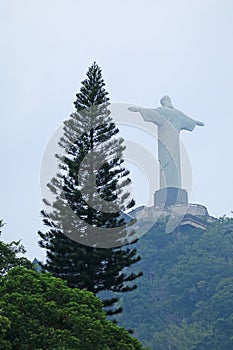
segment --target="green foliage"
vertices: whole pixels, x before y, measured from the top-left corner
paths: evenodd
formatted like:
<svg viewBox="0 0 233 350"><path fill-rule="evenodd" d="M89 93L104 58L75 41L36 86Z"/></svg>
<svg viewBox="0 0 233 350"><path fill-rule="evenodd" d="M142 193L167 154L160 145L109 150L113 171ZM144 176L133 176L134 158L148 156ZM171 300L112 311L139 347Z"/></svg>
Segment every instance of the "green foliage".
<svg viewBox="0 0 233 350"><path fill-rule="evenodd" d="M127 331L122 328L118 327L111 322L107 320L100 301L90 292L69 288L63 280L53 277L49 274L42 274L35 271L25 269L21 267L17 267L10 270L6 276L2 276L0 282L0 330L1 342L0 349L35 350L40 350L44 349L53 350L88 350L92 349L101 350L138 350L142 349L140 343L135 339L131 337Z"/></svg>
<svg viewBox="0 0 233 350"><path fill-rule="evenodd" d="M233 233L230 229L233 221L224 217L210 225L206 232L188 227L183 230L174 232L170 234L165 233L166 220L161 220L137 243L137 251L143 257L136 267L142 269L144 276L138 283L138 288L129 295L125 295L120 299L125 312L118 316L119 324L134 330L134 334L147 346L157 349L185 349L202 350L229 349L233 348L233 280L232 276L233 266Z"/></svg>
<svg viewBox="0 0 233 350"><path fill-rule="evenodd" d="M0 242L0 272L4 274L5 273L15 266L24 266L28 268L32 268L32 265L29 260L22 256L26 252L24 247L21 243L20 241L14 241L10 243L5 243L1 241ZM0 219L0 228L3 227L3 223Z"/></svg>
<svg viewBox="0 0 233 350"><path fill-rule="evenodd" d="M203 329L201 327L199 324L195 323L189 325L184 321L179 325L175 325L177 324L170 325L161 332L156 332L153 337L153 343L156 344L156 350L181 350L179 349L185 350L189 350L200 349L201 343L205 337L209 335L209 333Z"/></svg>
<svg viewBox="0 0 233 350"><path fill-rule="evenodd" d="M50 229L45 233L39 232L40 238L39 245L46 250L47 258L44 268L58 277L65 279L70 287L84 288L97 294L102 291L124 292L134 290L137 286L131 283L142 274L136 272L128 274L123 269L141 260L135 250L130 247L113 249L111 248L103 249L85 245L90 227L97 238L95 227L109 228L119 227L119 239L124 235L121 228L122 222L119 213L135 204L129 197L129 193L123 191L124 187L130 183L128 176L129 172L124 168L122 153L124 149L122 138L115 137L119 131L113 122L108 109L109 99L106 91L100 67L95 63L88 69L87 77L83 82L74 104L76 111L64 123L64 135L60 140L59 144L65 151L65 156L57 155L63 175L58 174L57 178L53 178L48 186L57 199L51 204L52 210L49 214L42 210L43 222ZM117 297L102 301L108 309L108 314L120 312L121 308L114 309L110 308L117 301ZM108 204L108 211L99 209L99 197L103 198ZM86 182L88 176L93 187L97 187L96 191L91 190ZM82 236L84 241L83 245L72 240ZM67 217L65 207L74 214L71 219ZM83 166L83 160L87 154L91 158ZM61 187L65 194L65 198L60 196ZM109 209L114 208L116 199L118 211ZM114 240L109 247L114 247ZM111 241L111 233L108 237Z"/></svg>
<svg viewBox="0 0 233 350"><path fill-rule="evenodd" d="M11 323L9 319L8 318L1 315L1 309L0 311L0 350L10 350L12 349L11 342L5 339L6 334L7 332L10 328Z"/></svg>
<svg viewBox="0 0 233 350"><path fill-rule="evenodd" d="M22 256L18 258L18 254L24 254L25 250L23 246L20 241L14 241L10 243L4 243L0 241L0 268L3 272L7 272L10 269L15 266L21 266L30 267L32 266L30 262L26 258Z"/></svg>

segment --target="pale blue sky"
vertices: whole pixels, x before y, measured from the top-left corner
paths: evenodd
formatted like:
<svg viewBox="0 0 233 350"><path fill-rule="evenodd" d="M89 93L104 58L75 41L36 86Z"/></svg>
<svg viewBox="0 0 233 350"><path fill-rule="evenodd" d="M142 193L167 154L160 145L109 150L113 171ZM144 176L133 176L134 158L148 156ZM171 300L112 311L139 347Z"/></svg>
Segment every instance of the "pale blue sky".
<svg viewBox="0 0 233 350"><path fill-rule="evenodd" d="M175 106L190 116L205 122L205 127L196 129L193 133L183 132L182 138L191 160L193 172L193 183L192 202L204 204L212 215L217 216L225 214L229 215L233 209L232 163L233 129L233 50L232 46L233 28L233 2L229 0L218 1L214 0L156 0L127 0L123 2L101 0L97 1L61 0L6 0L0 2L1 79L0 84L1 102L0 106L1 118L1 159L2 163L0 189L1 193L0 216L6 223L2 237L6 241L21 238L27 249L29 258L44 256L37 246L37 230L41 228L40 209L42 208L39 183L40 165L43 152L50 137L63 120L73 111L73 100L88 67L95 59L102 68L103 73L112 102L129 103L149 107L158 107L160 98L165 94L170 95ZM136 197L141 200L140 185Z"/></svg>

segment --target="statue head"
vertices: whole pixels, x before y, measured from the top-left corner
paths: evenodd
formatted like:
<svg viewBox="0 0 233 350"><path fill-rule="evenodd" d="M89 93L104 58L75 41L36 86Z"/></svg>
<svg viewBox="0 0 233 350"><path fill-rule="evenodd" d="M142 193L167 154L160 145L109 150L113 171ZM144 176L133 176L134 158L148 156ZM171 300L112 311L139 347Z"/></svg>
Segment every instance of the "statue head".
<svg viewBox="0 0 233 350"><path fill-rule="evenodd" d="M174 108L172 104L171 100L169 96L166 95L162 97L160 101L161 105L164 107Z"/></svg>

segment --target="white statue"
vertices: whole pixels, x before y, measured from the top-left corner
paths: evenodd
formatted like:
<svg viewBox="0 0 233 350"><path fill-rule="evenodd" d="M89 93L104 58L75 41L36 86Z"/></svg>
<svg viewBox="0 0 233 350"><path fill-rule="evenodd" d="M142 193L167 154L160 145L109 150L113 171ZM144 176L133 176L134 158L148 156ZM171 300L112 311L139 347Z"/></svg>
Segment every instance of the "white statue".
<svg viewBox="0 0 233 350"><path fill-rule="evenodd" d="M160 189L170 187L181 188L181 177L180 154L179 136L181 130L185 130L192 131L196 125L203 126L204 123L195 120L187 116L179 110L174 108L169 97L165 95L160 101L162 106L155 109L133 107L127 108L131 111L140 113L145 121L152 122L158 126L158 157L160 165Z"/></svg>

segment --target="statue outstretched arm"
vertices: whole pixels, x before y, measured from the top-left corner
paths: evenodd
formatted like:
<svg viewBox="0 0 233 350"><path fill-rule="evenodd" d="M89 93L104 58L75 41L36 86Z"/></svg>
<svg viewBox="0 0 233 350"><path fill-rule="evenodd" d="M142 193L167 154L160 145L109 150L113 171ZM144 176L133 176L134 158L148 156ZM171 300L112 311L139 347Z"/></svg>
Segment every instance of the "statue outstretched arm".
<svg viewBox="0 0 233 350"><path fill-rule="evenodd" d="M178 110L174 109L177 114L177 116L176 120L178 121L178 125L180 129L180 130L184 130L193 131L196 126L204 126L204 123L198 120L196 120L186 115L185 114Z"/></svg>
<svg viewBox="0 0 233 350"><path fill-rule="evenodd" d="M163 116L158 112L157 113L156 109L143 108L137 107L130 107L127 109L133 112L139 112L142 116L145 121L152 122L156 124L157 126L161 126L165 121Z"/></svg>

